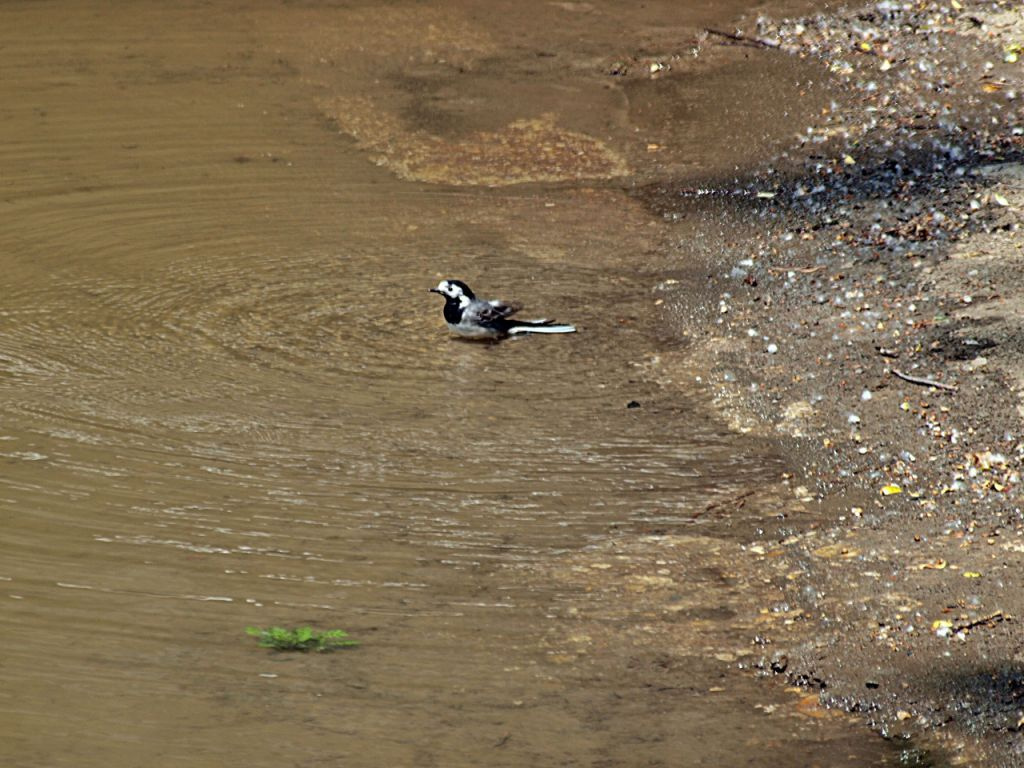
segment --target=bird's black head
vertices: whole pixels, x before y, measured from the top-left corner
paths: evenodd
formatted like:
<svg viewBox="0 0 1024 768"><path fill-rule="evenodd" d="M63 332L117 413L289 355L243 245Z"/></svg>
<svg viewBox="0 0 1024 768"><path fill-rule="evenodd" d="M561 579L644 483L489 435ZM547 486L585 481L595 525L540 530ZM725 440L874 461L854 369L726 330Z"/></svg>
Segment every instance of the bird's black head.
<svg viewBox="0 0 1024 768"><path fill-rule="evenodd" d="M459 280L446 279L441 281L435 288L430 289L431 292L435 292L443 295L449 300L460 302L463 296L469 300L475 299L475 295L466 283Z"/></svg>

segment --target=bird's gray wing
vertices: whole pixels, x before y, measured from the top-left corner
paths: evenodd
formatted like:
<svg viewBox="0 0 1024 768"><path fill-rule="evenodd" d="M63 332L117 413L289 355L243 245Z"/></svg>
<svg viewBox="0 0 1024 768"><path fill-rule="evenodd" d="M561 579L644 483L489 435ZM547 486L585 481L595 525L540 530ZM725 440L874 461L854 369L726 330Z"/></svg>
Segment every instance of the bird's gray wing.
<svg viewBox="0 0 1024 768"><path fill-rule="evenodd" d="M508 317L516 313L521 309L521 305L514 303L510 303L497 300L491 300L485 303L491 307L498 317Z"/></svg>
<svg viewBox="0 0 1024 768"><path fill-rule="evenodd" d="M491 326L510 316L520 309L518 306L498 301L483 301L477 300L472 303L467 310L478 323L485 326Z"/></svg>

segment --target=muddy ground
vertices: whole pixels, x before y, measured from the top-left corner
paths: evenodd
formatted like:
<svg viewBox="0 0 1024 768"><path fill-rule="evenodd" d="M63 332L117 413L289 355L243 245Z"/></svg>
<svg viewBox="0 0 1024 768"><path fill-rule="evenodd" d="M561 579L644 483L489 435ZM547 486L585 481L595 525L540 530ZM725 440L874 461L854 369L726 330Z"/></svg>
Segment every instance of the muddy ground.
<svg viewBox="0 0 1024 768"><path fill-rule="evenodd" d="M690 38L698 15L667 25L672 3L640 4L609 25L589 3L543 3L495 31L462 8L346 5L336 17L309 3L202 12L154 4L124 19L72 10L64 27L17 3L8 9L6 53L22 75L10 80L6 173L12 180L7 248L21 279L9 325L4 439L23 440L5 458L10 622L21 638L5 657L7 748L16 764L147 764L213 755L210 760L538 765L554 756L596 764L681 764L864 765L878 745L858 726L865 721L895 742L898 765L1024 765L1020 477L1024 456L1021 220L1024 213L1023 23L1019 2L912 1L801 19L768 18ZM458 348L465 367L445 377L449 345L425 288L455 268L475 285L522 286L584 330L556 366L538 344L505 345L502 354L557 394L527 412L497 366L479 388L463 375L492 350ZM294 622L346 627L368 640L340 674L324 674L320 659L264 664L241 640L244 625ZM439 403L486 426L479 440L445 460L439 492L423 499L439 480L430 415ZM360 357L377 324L349 323L361 306L388 307L396 334ZM695 401L709 401L756 449L706 426ZM489 449L513 444L519 467L492 483ZM531 493L552 457L566 466L541 502ZM819 114L778 150L776 136L820 102ZM556 449L563 434L590 450L588 467ZM422 296L424 309L411 319L394 288ZM585 371L600 388L583 398L571 383ZM632 471L658 503L641 511ZM652 293L640 309L631 291L651 277ZM646 355L649 326L660 327L656 354ZM352 146L404 182L383 178ZM368 369L380 404L363 400ZM764 676L752 705L747 673Z"/></svg>
<svg viewBox="0 0 1024 768"><path fill-rule="evenodd" d="M784 54L816 59L837 85L833 102L782 157L774 157L752 179L722 180L705 190L653 184L641 195L670 221L698 196L747 210L752 238L720 243L719 256L704 263L707 291L699 304L676 293L684 281L670 277L656 290L655 304L684 327L688 344L671 346L651 365L656 377L698 380L737 430L781 437L794 461L784 480L793 492L793 504L767 518L762 537L749 542L744 555L778 588L779 602L765 607L749 638L755 653L736 662L818 695L826 710L858 713L883 734L906 739L950 762L977 765L1024 765L1024 590L1024 520L1021 513L1021 471L1024 464L1024 336L1019 325L1024 298L1024 164L1024 53L1024 14L1018 2L978 3L879 3L832 15L798 20L760 19L741 32L713 30L702 45L746 45L752 57ZM736 506L757 504L757 494L734 500Z"/></svg>

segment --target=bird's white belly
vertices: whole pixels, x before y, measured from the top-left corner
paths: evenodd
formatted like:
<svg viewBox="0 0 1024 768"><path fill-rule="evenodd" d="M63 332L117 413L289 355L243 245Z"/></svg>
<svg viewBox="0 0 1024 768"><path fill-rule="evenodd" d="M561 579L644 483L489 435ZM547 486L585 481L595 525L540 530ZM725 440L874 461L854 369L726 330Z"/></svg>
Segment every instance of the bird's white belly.
<svg viewBox="0 0 1024 768"><path fill-rule="evenodd" d="M469 338L494 338L499 335L497 331L477 325L472 325L463 323L457 324L448 323L448 328L454 333L461 336Z"/></svg>

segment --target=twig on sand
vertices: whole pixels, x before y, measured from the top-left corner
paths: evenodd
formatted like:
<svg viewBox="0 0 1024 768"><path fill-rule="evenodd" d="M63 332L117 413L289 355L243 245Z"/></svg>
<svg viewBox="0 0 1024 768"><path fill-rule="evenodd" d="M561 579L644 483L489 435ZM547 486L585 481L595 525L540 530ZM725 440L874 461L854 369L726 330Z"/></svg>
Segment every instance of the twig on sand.
<svg viewBox="0 0 1024 768"><path fill-rule="evenodd" d="M704 30L707 34L722 37L742 44L759 46L768 48L777 49L782 48L782 44L777 41L761 38L753 37L749 37L741 33L733 33L705 27Z"/></svg>
<svg viewBox="0 0 1024 768"><path fill-rule="evenodd" d="M928 378L911 376L903 373L897 369L891 368L890 372L898 378L913 384L924 386L934 387L942 390L954 392L958 391L958 387Z"/></svg>
<svg viewBox="0 0 1024 768"><path fill-rule="evenodd" d="M767 267L768 270L774 272L793 272L807 274L813 273L821 270L825 268L822 264L816 266L806 267L784 266L773 266Z"/></svg>
<svg viewBox="0 0 1024 768"><path fill-rule="evenodd" d="M746 499L755 494L757 490L749 490L724 500L707 504L702 511L698 512L694 517L721 507L731 506L738 510L742 508L746 503Z"/></svg>
<svg viewBox="0 0 1024 768"><path fill-rule="evenodd" d="M998 610L985 616L956 625L951 629L955 632L972 629L976 627L984 625L990 627L997 623L1004 621L1008 621L1013 618L1002 610Z"/></svg>

